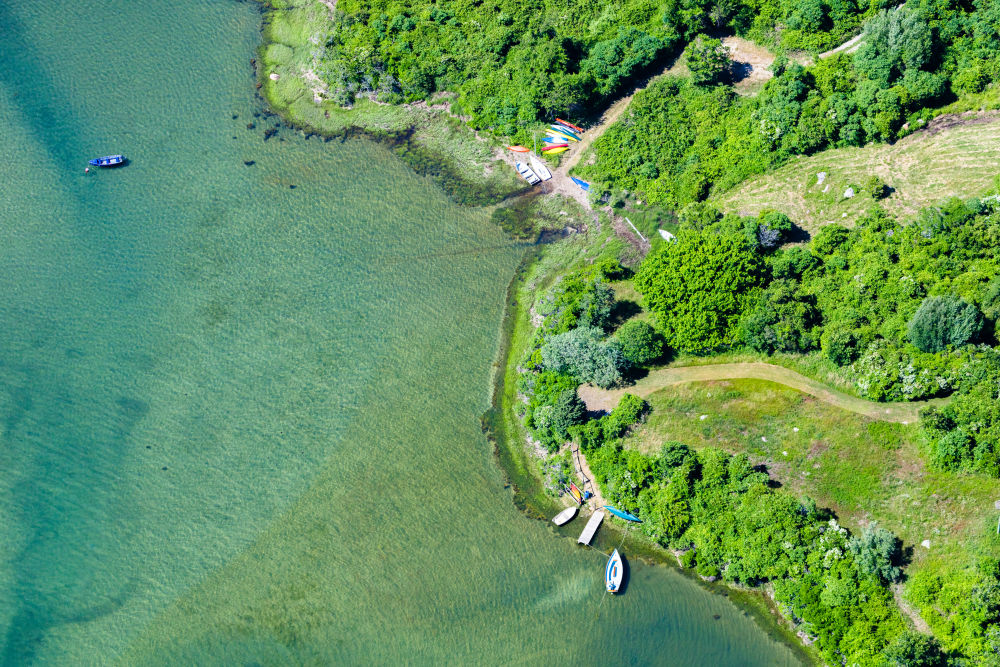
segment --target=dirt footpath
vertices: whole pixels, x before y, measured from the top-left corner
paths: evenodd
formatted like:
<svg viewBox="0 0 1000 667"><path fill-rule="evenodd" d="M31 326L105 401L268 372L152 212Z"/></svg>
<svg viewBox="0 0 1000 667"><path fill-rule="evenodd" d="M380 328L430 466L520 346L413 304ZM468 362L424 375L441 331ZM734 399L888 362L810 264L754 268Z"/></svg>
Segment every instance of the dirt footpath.
<svg viewBox="0 0 1000 667"><path fill-rule="evenodd" d="M609 411L615 407L623 394L628 393L646 397L673 384L698 381L741 379L755 379L771 381L785 385L846 410L878 420L903 423L912 423L918 421L920 409L929 404L941 404L948 399L890 403L878 403L849 395L784 367L763 363L728 363L697 366L664 368L653 371L630 387L606 390L589 385L582 385L578 392L590 411Z"/></svg>

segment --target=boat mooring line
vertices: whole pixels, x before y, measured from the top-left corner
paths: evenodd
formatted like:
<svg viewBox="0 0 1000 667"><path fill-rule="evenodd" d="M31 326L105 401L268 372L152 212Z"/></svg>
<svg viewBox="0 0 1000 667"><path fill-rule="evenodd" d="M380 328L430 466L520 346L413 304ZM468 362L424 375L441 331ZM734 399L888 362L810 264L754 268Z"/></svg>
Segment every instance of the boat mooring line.
<svg viewBox="0 0 1000 667"><path fill-rule="evenodd" d="M631 524L626 526L626 531L623 533L622 538L617 548L617 550L621 548L627 535L628 530L631 528ZM599 553L606 558L610 558L611 554L605 554L604 552L589 544L585 545L595 551ZM603 605L603 602L610 596L606 590L604 596L603 596L600 604L599 605L599 611Z"/></svg>

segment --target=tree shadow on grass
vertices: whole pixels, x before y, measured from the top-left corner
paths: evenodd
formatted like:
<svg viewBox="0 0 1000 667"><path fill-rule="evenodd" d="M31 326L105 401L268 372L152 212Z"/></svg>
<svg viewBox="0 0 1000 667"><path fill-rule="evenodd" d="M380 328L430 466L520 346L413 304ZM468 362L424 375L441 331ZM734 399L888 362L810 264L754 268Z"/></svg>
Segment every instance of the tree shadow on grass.
<svg viewBox="0 0 1000 667"><path fill-rule="evenodd" d="M753 67L749 62L737 61L732 61L729 68L728 77L731 83L734 84L738 83L749 77L753 71Z"/></svg>
<svg viewBox="0 0 1000 667"><path fill-rule="evenodd" d="M642 308L637 302L629 300L619 300L615 302L610 315L610 324L615 328L642 312Z"/></svg>
<svg viewBox="0 0 1000 667"><path fill-rule="evenodd" d="M811 235L808 231L797 224L793 224L791 229L788 233L784 242L785 244L808 243L811 239Z"/></svg>

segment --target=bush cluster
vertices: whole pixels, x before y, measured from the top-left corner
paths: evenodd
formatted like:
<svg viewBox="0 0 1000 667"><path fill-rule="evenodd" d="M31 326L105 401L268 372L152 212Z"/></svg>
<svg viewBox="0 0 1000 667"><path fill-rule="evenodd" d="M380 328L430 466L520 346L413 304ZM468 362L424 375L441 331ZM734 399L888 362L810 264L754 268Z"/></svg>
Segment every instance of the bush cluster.
<svg viewBox="0 0 1000 667"><path fill-rule="evenodd" d="M819 351L854 381L862 395L878 401L911 400L952 393L958 385L960 376L978 349L974 343L992 343L996 317L1000 312L1000 267L995 256L995 239L1000 237L1000 214L996 203L973 200L925 210L914 224L903 225L876 208L850 229L835 224L823 227L807 247L773 248L762 239L761 228L776 229L786 238L792 225L785 217L768 212L756 218L722 216L703 205L683 209L676 243L663 244L645 259L634 281L672 347L698 353L743 346L765 354Z"/></svg>
<svg viewBox="0 0 1000 667"><path fill-rule="evenodd" d="M518 383L519 392L526 400L524 422L535 438L552 452L567 441L573 428L586 420L586 408L576 391L579 384L588 383L607 388L622 384L624 375L632 363L625 353L625 344L617 337L608 336L612 323L611 316L615 301L607 279L623 277L624 270L618 262L604 259L586 267L567 273L550 289L538 296L533 311L543 318L522 363ZM662 338L654 334L647 342L632 326L623 331L631 356L652 354L658 349L662 354ZM620 414L611 421L622 419Z"/></svg>
<svg viewBox="0 0 1000 667"><path fill-rule="evenodd" d="M470 3L447 0L339 0L334 23L318 49L318 74L327 82L333 98L346 105L361 95L392 103L424 99L437 91L457 92L459 106L474 127L525 139L532 125L555 116L581 118L606 99L619 93L628 81L648 69L662 54L673 53L699 33L726 29L762 41L773 41L777 25L792 22L801 28L781 32L782 45L789 48L828 47L848 37L877 7L849 0L839 2L835 9L818 4L820 20L803 22L794 4L769 0L738 0L723 4L707 0L666 1L624 0L613 8L580 0L492 0Z"/></svg>
<svg viewBox="0 0 1000 667"><path fill-rule="evenodd" d="M680 443L666 443L655 457L621 447L620 441L609 439L587 451L588 462L605 499L642 517L642 530L666 547L683 550L685 567L694 567L700 575L753 586L769 583L782 610L802 632L813 638L827 664L918 664L906 661L921 656L943 656L935 639L910 636L887 586L899 578L900 542L890 532L873 525L854 538L827 511L819 510L811 500L799 500L789 493L772 487L767 473L751 465L745 455L732 456L712 447L694 451Z"/></svg>
<svg viewBox="0 0 1000 667"><path fill-rule="evenodd" d="M961 95L980 91L1000 73L1000 35L990 3L910 3L891 8L874 2L858 50L853 54L840 54L803 67L779 57L771 68L776 74L756 96L739 96L730 85L705 86L723 81L708 42L700 41L688 47L694 66L691 77L665 77L636 95L626 114L594 143L597 162L578 168L582 176L610 190L638 192L642 200L677 208L733 186L753 175L764 173L795 155L807 155L830 147L861 146L871 142L893 141L921 124L933 110ZM792 14L802 19L798 29L782 31L782 41L821 29L828 4L810 0ZM873 181L866 184L868 194L877 200L885 195L885 184Z"/></svg>

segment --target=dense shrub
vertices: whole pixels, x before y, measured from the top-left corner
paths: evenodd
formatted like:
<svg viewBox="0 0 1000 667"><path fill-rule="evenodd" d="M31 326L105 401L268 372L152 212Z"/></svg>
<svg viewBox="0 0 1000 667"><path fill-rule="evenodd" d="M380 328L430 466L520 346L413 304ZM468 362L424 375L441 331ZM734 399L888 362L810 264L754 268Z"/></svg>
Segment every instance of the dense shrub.
<svg viewBox="0 0 1000 667"><path fill-rule="evenodd" d="M982 558L976 568L951 567L941 575L926 571L917 574L907 583L905 595L919 610L921 616L930 626L945 648L955 656L968 656L968 661L955 660L952 664L966 664L985 665L995 664L996 655L1000 652L1000 575L996 558ZM921 657L927 662L899 663L941 665L937 646L918 646L911 649L913 655Z"/></svg>
<svg viewBox="0 0 1000 667"><path fill-rule="evenodd" d="M390 103L418 100L443 90L458 93L458 105L474 127L526 140L539 121L554 117L587 117L605 98L618 94L629 78L639 75L663 53L673 52L701 32L729 29L759 40L774 40L776 26L799 13L794 6L775 0L738 0L723 4L701 0L655 3L644 0L624 0L613 7L579 0L539 0L530 4L519 0L491 0L466 4L451 0L374 0L339 0L335 19L314 54L319 60L312 66L328 85L331 97L345 105L362 96ZM803 29L781 33L782 45L788 48L820 48L838 43L853 32L874 8L841 1L836 12L829 12L816 33L804 29L814 23L802 22Z"/></svg>
<svg viewBox="0 0 1000 667"><path fill-rule="evenodd" d="M659 359L664 354L664 341L662 336L647 322L636 320L630 320L620 327L615 336L621 345L624 356L631 364L643 365Z"/></svg>
<svg viewBox="0 0 1000 667"><path fill-rule="evenodd" d="M598 269L590 268L583 270L572 272L562 277L558 284L536 302L536 310L544 317L543 328L544 334L555 334L564 333L579 326L597 327L603 329L608 327L615 300L614 293Z"/></svg>
<svg viewBox="0 0 1000 667"><path fill-rule="evenodd" d="M740 341L752 349L763 353L786 352L804 352L816 347L819 316L814 299L809 295L801 292L801 286L796 282L788 279L773 281L762 293L755 306L744 315L739 325L738 336Z"/></svg>
<svg viewBox="0 0 1000 667"><path fill-rule="evenodd" d="M826 664L884 664L888 656L931 655L934 647L893 644L906 628L883 577L895 578L892 561L897 543L893 535L875 529L855 539L810 500L800 501L787 492L771 488L767 475L753 468L745 455L732 456L711 447L695 452L680 443L667 443L656 457L623 449L613 440L587 453L587 460L605 498L643 518L642 531L662 544L685 551L685 567L695 566L698 574L753 586L769 581L778 605L801 630L813 636Z"/></svg>
<svg viewBox="0 0 1000 667"><path fill-rule="evenodd" d="M722 45L721 40L700 35L688 45L684 53L684 61L690 73L692 81L698 85L714 85L724 80L728 73L730 63L727 49Z"/></svg>
<svg viewBox="0 0 1000 667"><path fill-rule="evenodd" d="M700 353L707 352L735 342L737 324L742 314L756 303L765 274L765 265L754 244L741 234L712 229L700 230L687 229L680 232L676 243L663 244L647 256L635 278L635 286L643 295L647 308L655 314L660 328L666 332L668 342L675 348Z"/></svg>
<svg viewBox="0 0 1000 667"><path fill-rule="evenodd" d="M622 437L636 424L640 422L648 411L649 407L648 403L635 395L625 393L611 413L600 418L591 420L569 429L570 436L579 443L586 452L602 447L604 444L613 442Z"/></svg>
<svg viewBox="0 0 1000 667"><path fill-rule="evenodd" d="M982 350L966 365L960 377L958 390L949 403L940 409L930 408L922 412L921 423L931 464L942 470L973 470L995 477L1000 476L1000 379L1000 358L995 350Z"/></svg>
<svg viewBox="0 0 1000 667"><path fill-rule="evenodd" d="M901 554L901 542L889 531L874 524L869 524L864 530L861 536L852 537L847 543L847 547L853 555L860 571L868 575L875 575L887 582L893 582L899 579L901 571L897 564Z"/></svg>
<svg viewBox="0 0 1000 667"><path fill-rule="evenodd" d="M823 226L807 247L788 247L765 253L756 232L763 223L785 231L791 227L789 219L769 211L753 219L721 214L705 204L690 204L680 211L678 241L660 246L647 257L635 277L635 283L671 344L684 351L703 352L737 344L765 354L807 352L819 348L867 398L883 401L920 399L948 394L955 389L969 360L980 353L968 344L982 338L983 318L976 304L993 314L1000 311L1000 264L995 257L995 239L1000 237L1000 215L994 202L950 202L921 213L916 223L904 226L877 209L860 219L851 230L838 225ZM941 458L945 461L964 441L956 435L942 441ZM958 296L927 297L947 290Z"/></svg>
<svg viewBox="0 0 1000 667"><path fill-rule="evenodd" d="M573 401L569 396L576 397L577 381L569 376L546 371L539 373L524 373L519 378L518 390L527 398L527 406L524 419L526 426L537 440L552 451L567 439L567 429L574 424L581 422L585 415L581 402Z"/></svg>
<svg viewBox="0 0 1000 667"><path fill-rule="evenodd" d="M975 306L953 296L929 297L924 300L908 324L908 334L911 341L921 350L927 352L938 352L949 346L959 347L973 341L978 335L982 327L982 315Z"/></svg>
<svg viewBox="0 0 1000 667"><path fill-rule="evenodd" d="M824 58L805 68L779 58L773 67L774 75L757 95L739 97L730 88L698 86L696 82L715 81L714 70L705 66L703 58L695 58L691 77L684 80L666 78L636 95L627 113L595 142L596 162L576 168L584 176L610 190L637 192L642 200L677 208L725 190L796 155L806 155L831 147L861 146L874 141L893 141L909 131L926 110L951 101L955 92L979 92L1000 73L995 11L991 3L910 3L886 10L883 3L868 3L864 10L871 15L856 53ZM810 0L795 5L781 31L781 40L807 41L817 26L841 23L844 12L855 13L860 5L852 2L832 4ZM867 182L865 191L876 200L886 195L886 188ZM700 54L704 48L694 44L687 53ZM646 163L655 168L636 169Z"/></svg>
<svg viewBox="0 0 1000 667"><path fill-rule="evenodd" d="M606 96L617 92L622 83L651 64L665 45L661 40L633 27L619 29L617 37L596 43L580 66L582 72L591 74L598 83L597 92L601 95Z"/></svg>
<svg viewBox="0 0 1000 667"><path fill-rule="evenodd" d="M584 383L591 383L604 388L615 386L622 381L622 372L628 368L628 362L624 355L620 344L614 339L602 340L600 330L594 327L583 326L555 336L549 339L541 349L542 362L545 368L556 373L569 375Z"/></svg>
<svg viewBox="0 0 1000 667"><path fill-rule="evenodd" d="M771 210L764 210L758 216L755 235L761 248L767 250L773 250L789 239L793 230L793 224L790 218L783 213Z"/></svg>

